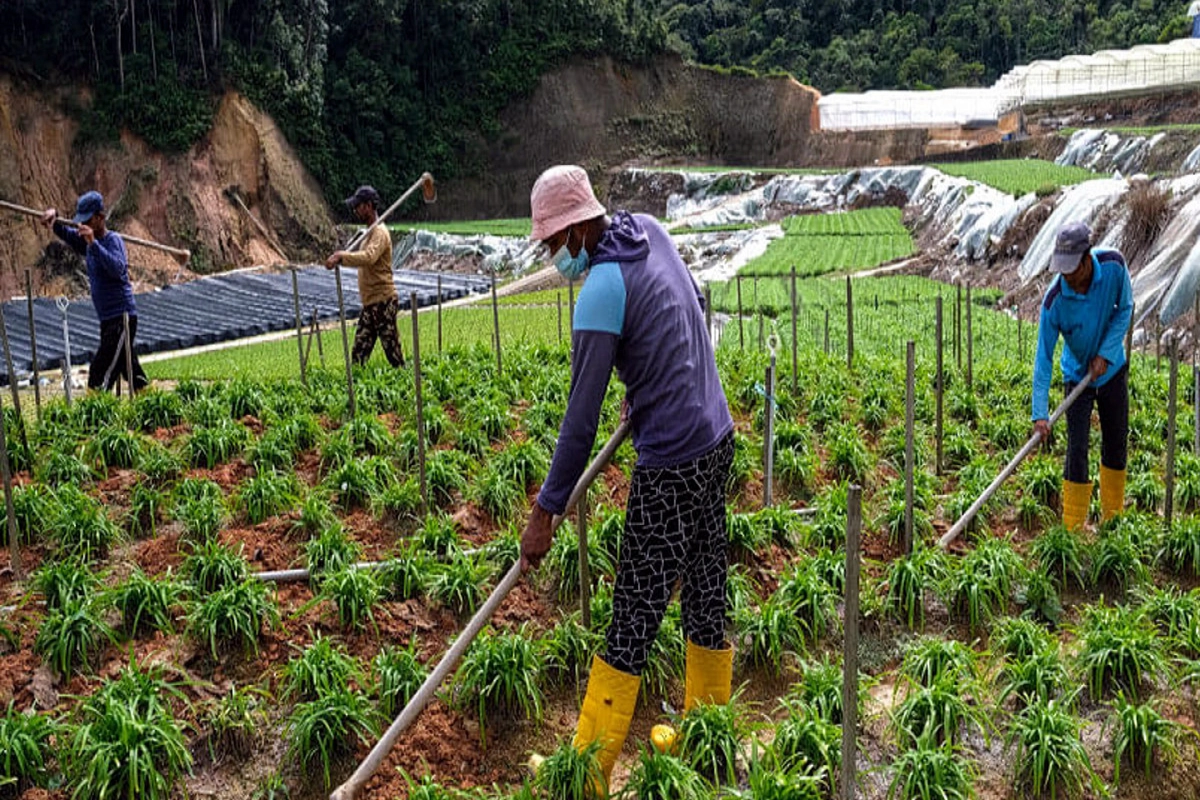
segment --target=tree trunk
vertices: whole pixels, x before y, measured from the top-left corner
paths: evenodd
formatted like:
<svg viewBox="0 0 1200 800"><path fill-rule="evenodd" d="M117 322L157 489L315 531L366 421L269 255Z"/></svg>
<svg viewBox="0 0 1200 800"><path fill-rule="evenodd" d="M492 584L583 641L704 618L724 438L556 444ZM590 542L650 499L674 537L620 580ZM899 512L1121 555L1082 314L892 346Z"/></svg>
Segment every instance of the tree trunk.
<svg viewBox="0 0 1200 800"><path fill-rule="evenodd" d="M156 28L154 22L152 0L146 0L150 24L150 40L152 60L152 70L155 81L157 81L158 75L156 48Z"/></svg>
<svg viewBox="0 0 1200 800"><path fill-rule="evenodd" d="M133 54L137 55L137 27L136 4L136 0L129 0L128 7L131 12L131 42Z"/></svg>
<svg viewBox="0 0 1200 800"><path fill-rule="evenodd" d="M203 34L198 5L198 0L193 0L193 8L196 27L203 76L206 84L208 80Z"/></svg>
<svg viewBox="0 0 1200 800"><path fill-rule="evenodd" d="M94 68L95 74L98 78L100 71L100 66L94 30L94 24L89 21L89 30L94 62Z"/></svg>
<svg viewBox="0 0 1200 800"><path fill-rule="evenodd" d="M129 11L128 5L121 6L121 0L111 0L114 13L115 26L116 30L116 43L119 77L119 83L122 93L124 92L125 82L125 77L123 59L123 22Z"/></svg>

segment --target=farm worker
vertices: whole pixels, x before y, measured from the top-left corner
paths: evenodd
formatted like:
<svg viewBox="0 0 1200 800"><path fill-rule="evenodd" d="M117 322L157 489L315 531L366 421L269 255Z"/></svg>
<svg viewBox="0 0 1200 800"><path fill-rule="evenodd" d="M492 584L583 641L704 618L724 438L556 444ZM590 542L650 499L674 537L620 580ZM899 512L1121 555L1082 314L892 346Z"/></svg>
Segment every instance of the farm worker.
<svg viewBox="0 0 1200 800"><path fill-rule="evenodd" d="M92 302L100 325L100 344L89 366L88 388L109 390L122 375L136 392L150 385L136 355L131 358L132 378L127 367L124 315L128 314L129 349L132 354L138 321L136 305L128 269L128 261L124 242L120 236L106 227L106 214L102 194L97 191L90 191L79 197L73 219L74 229L59 219L54 208L46 209L41 220L53 230L54 234L77 253L85 258Z"/></svg>
<svg viewBox="0 0 1200 800"><path fill-rule="evenodd" d="M618 212L610 217L595 197L586 172L578 166L555 166L542 174L531 189L532 239L543 242L556 269L569 280L586 276L574 312L572 377L568 404L548 475L533 506L521 541L522 568L536 568L551 545L551 517L567 512L566 502L592 451L602 404L614 366L627 391L622 413L630 420L638 458L632 477L604 655L595 657L574 740L578 749L600 740L599 764L606 784L627 734L648 655L675 585L680 582L684 631L688 639L684 707L689 710L696 702L727 703L730 699L733 650L725 642L727 558L726 485L733 454L732 420L719 379L698 288L665 229L651 216Z"/></svg>
<svg viewBox="0 0 1200 800"><path fill-rule="evenodd" d="M1132 288L1125 259L1118 250L1091 247L1091 229L1085 223L1070 223L1058 232L1050 269L1057 275L1043 298L1033 379L1032 417L1035 430L1049 437L1048 401L1054 351L1061 334L1064 342L1060 363L1067 394L1089 373L1094 380L1067 411L1067 447L1062 495L1064 525L1071 529L1082 527L1087 517L1092 489L1088 466L1088 448L1093 404L1097 407L1102 434L1100 489L1102 520L1106 521L1123 509L1126 477L1128 414L1127 358L1123 342L1132 317Z"/></svg>
<svg viewBox="0 0 1200 800"><path fill-rule="evenodd" d="M390 234L385 225L378 225L371 232L357 251L337 250L326 260L325 267L331 269L340 264L358 269L358 284L362 310L357 326L351 359L355 365L364 365L372 353L377 339L381 342L387 361L394 367L405 367L405 360L397 333L396 322L399 310L399 300L392 273L392 243ZM360 187L345 202L360 222L370 226L376 222L381 199L377 191L368 184Z"/></svg>
<svg viewBox="0 0 1200 800"><path fill-rule="evenodd" d="M1191 4L1187 12L1192 21L1192 38L1200 38L1200 0L1194 0Z"/></svg>

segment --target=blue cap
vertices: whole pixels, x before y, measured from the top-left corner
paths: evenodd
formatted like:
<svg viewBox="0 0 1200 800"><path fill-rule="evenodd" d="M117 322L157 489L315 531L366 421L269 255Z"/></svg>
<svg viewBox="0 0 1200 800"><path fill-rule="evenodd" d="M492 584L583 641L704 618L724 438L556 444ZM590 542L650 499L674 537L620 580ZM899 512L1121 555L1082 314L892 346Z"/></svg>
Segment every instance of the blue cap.
<svg viewBox="0 0 1200 800"><path fill-rule="evenodd" d="M81 225L87 222L95 215L104 212L103 198L100 192L92 190L86 193L78 199L75 214L72 221L77 225Z"/></svg>
<svg viewBox="0 0 1200 800"><path fill-rule="evenodd" d="M1074 222L1063 226L1058 232L1051 262L1051 271L1060 274L1070 274L1076 271L1082 256L1090 250L1092 230L1085 222Z"/></svg>

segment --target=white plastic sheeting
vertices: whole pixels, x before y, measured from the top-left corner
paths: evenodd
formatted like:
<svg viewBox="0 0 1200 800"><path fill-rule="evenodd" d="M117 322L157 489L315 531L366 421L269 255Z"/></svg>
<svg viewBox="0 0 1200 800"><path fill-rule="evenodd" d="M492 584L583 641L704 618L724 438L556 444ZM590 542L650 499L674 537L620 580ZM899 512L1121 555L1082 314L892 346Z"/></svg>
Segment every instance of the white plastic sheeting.
<svg viewBox="0 0 1200 800"><path fill-rule="evenodd" d="M1143 136L1123 137L1116 133L1102 130L1085 129L1074 132L1063 153L1054 162L1064 166L1076 166L1097 171L1118 172L1125 176L1143 170L1150 151L1165 138L1166 133L1158 133L1148 138Z"/></svg>
<svg viewBox="0 0 1200 800"><path fill-rule="evenodd" d="M483 235L463 236L419 230L407 235L395 248L393 259L393 269L402 267L409 257L416 252L425 252L458 258L482 257L481 271L485 273L511 270L514 275L522 274L531 267L538 267L537 256L540 243L531 242L524 238Z"/></svg>
<svg viewBox="0 0 1200 800"><path fill-rule="evenodd" d="M852 206L863 196L882 197L890 190L901 190L910 204L920 209L919 228L932 223L957 239L956 254L969 260L979 259L1035 201L1033 195L1018 199L983 184L945 174L935 169L917 166L860 169L829 175L778 175L761 187L738 195L714 197L709 195L704 184L684 175L685 194L672 195L667 202L668 219L694 227L755 222L767 219L773 208L791 213L795 211L834 211Z"/></svg>
<svg viewBox="0 0 1200 800"><path fill-rule="evenodd" d="M821 97L818 103L821 130L856 130L950 126L961 126L974 122L993 122L997 120L1002 108L999 96L990 88L971 88L914 92L910 91L872 91L861 94L832 94Z"/></svg>
<svg viewBox="0 0 1200 800"><path fill-rule="evenodd" d="M1074 222L1092 222L1096 214L1104 207L1117 201L1127 191L1128 185L1124 180L1109 179L1088 181L1065 189L1058 204L1031 244L1019 268L1019 276L1024 283L1038 276L1048 268L1057 232L1062 226Z"/></svg>
<svg viewBox="0 0 1200 800"><path fill-rule="evenodd" d="M1171 218L1153 246L1148 263L1133 278L1134 299L1140 319L1145 312L1156 311L1162 324L1169 324L1192 308L1196 291L1200 283L1200 193L1200 176L1188 176L1168 182L1167 186L1178 197L1193 196Z"/></svg>
<svg viewBox="0 0 1200 800"><path fill-rule="evenodd" d="M725 281L733 278L744 265L764 254L771 241L782 237L784 233L780 225L768 225L756 229L724 233L674 234L673 238L686 264L701 284L717 281Z"/></svg>
<svg viewBox="0 0 1200 800"><path fill-rule="evenodd" d="M1200 39L1187 38L1166 44L1144 45L1121 51L1102 51L1089 55L1072 55L1056 61L1039 61L1012 69L989 88L944 90L931 92L869 92L861 94L833 94L822 97L818 104L822 130L839 130L955 126L978 120L995 119L1008 111L1032 104L1200 84Z"/></svg>

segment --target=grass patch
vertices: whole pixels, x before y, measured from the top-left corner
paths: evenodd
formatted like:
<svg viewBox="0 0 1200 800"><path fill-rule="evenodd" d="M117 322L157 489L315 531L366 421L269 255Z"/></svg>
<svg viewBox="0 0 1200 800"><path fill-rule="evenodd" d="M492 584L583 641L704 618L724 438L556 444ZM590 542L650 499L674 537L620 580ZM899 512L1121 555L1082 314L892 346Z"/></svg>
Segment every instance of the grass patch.
<svg viewBox="0 0 1200 800"><path fill-rule="evenodd" d="M388 224L389 231L404 233L415 231L426 231L444 234L469 236L474 235L485 235L527 238L531 235L532 228L531 219L527 218L432 222Z"/></svg>
<svg viewBox="0 0 1200 800"><path fill-rule="evenodd" d="M153 380L223 380L233 378L251 378L262 381L297 378L299 374L296 340L290 337L266 342L259 342L148 363L145 368ZM511 347L519 343L550 344L558 342L557 309L506 308L500 311L501 348ZM448 308L443 313L443 345L445 349L478 345L491 347L493 325L490 307ZM323 366L318 356L315 341L311 351L310 372L323 369L342 375L344 368L343 352L340 331L336 326L321 333L325 357ZM419 317L422 356L435 355L438 346L436 314L426 312ZM405 353L411 357L411 316L403 311L398 319L398 328ZM381 348L376 347L368 367L385 365L386 361ZM348 337L353 340L354 326L348 325ZM564 336L568 333L564 307Z"/></svg>
<svg viewBox="0 0 1200 800"><path fill-rule="evenodd" d="M1050 185L1060 187L1078 184L1088 180L1107 177L1107 175L1094 173L1079 167L1058 165L1052 162L1035 159L1009 159L1003 160L942 164L930 165L946 174L980 182L1017 197L1036 192L1039 188Z"/></svg>

